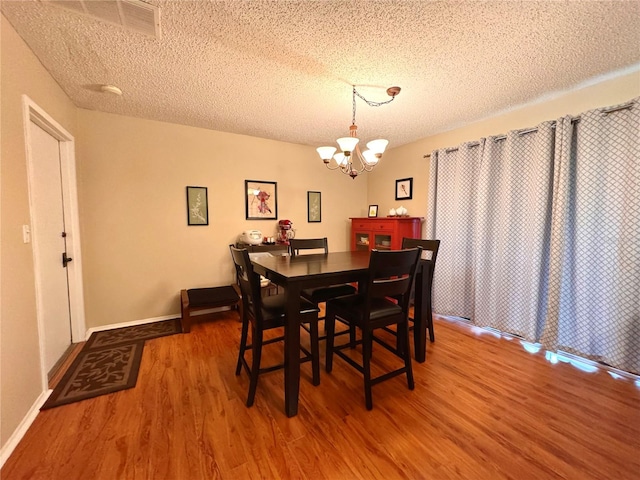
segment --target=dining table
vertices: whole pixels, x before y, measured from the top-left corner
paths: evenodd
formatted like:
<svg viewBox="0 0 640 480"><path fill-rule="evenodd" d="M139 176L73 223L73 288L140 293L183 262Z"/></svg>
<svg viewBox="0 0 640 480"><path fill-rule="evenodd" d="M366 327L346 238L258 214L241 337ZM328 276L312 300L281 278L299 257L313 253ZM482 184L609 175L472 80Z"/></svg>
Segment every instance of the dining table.
<svg viewBox="0 0 640 480"><path fill-rule="evenodd" d="M300 294L303 289L345 283L360 283L367 279L370 251L346 251L292 256L286 255L267 255L253 256L251 260L255 271L284 289L285 300L284 351L284 388L285 412L288 417L297 415L300 380Z"/></svg>

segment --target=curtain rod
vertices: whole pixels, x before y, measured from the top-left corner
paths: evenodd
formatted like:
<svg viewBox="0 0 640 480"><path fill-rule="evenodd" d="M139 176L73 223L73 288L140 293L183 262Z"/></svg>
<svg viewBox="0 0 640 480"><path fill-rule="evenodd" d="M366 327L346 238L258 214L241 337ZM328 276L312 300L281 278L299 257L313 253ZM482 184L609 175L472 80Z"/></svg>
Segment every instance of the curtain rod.
<svg viewBox="0 0 640 480"><path fill-rule="evenodd" d="M630 109L633 107L633 102L629 102L629 103L605 109L602 112L604 115L612 113L623 110ZM532 128L530 128L518 131L518 135L524 135L530 133L536 132L538 130L537 126ZM505 135L495 136L494 141L501 141L506 139L508 137ZM573 117L571 121L573 123L579 123L581 116L580 116ZM458 147L446 149L446 153L457 151ZM479 145L479 143L473 143L468 145L470 147L474 147ZM425 154L422 158L430 158L432 154ZM555 128L555 120L553 126L552 124L552 128Z"/></svg>

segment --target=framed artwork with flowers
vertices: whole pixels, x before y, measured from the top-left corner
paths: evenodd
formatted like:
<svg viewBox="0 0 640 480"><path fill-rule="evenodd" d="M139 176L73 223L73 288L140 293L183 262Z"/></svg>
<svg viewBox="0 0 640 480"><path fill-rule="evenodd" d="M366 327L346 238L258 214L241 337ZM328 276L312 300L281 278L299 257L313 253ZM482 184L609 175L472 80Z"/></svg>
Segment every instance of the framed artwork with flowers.
<svg viewBox="0 0 640 480"><path fill-rule="evenodd" d="M278 218L277 211L277 182L252 180L245 180L245 208L247 220L272 220Z"/></svg>

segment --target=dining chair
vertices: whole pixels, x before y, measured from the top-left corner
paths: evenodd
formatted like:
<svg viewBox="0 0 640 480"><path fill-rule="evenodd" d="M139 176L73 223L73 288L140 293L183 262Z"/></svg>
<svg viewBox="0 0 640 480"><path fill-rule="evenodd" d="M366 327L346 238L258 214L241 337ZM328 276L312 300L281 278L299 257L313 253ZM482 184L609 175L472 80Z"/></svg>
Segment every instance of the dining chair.
<svg viewBox="0 0 640 480"><path fill-rule="evenodd" d="M428 329L430 342L433 343L435 339L432 308L432 296L433 280L440 240L432 240L408 238L403 238L402 249L419 247L423 249L422 258L416 274L415 289L415 296L422 295L419 304L417 300L414 303L414 318L409 317L409 320L414 323L414 340L416 355L419 355L417 344L418 346L422 340L422 345L426 345L426 332ZM419 331L415 331L415 318L419 315L425 318L424 327ZM423 258L426 256L430 258Z"/></svg>
<svg viewBox="0 0 640 480"><path fill-rule="evenodd" d="M283 327L285 323L285 294L280 294L265 296L261 296L260 277L254 270L247 249L239 249L230 244L231 253L235 267L241 295L242 307L241 311L242 321L241 341L236 369L236 375L240 375L243 365L249 375L250 379L249 393L246 404L248 408L253 405L257 387L259 375L265 373L283 368L285 363L267 367L261 367L262 348L265 345L284 341L284 334L264 341L264 332L276 328ZM310 351L301 345L302 356L300 362L312 361L312 383L317 386L320 382L320 372L318 330L318 307L301 297L300 318L302 324L309 324L310 340ZM251 366L247 361L245 355L247 350L251 350L252 354ZM249 326L251 326L251 343L247 344Z"/></svg>
<svg viewBox="0 0 640 480"><path fill-rule="evenodd" d="M406 374L409 389L413 390L414 386L409 339L408 316L410 295L422 249L418 248L390 251L371 250L368 277L364 283L362 291L354 295L338 297L327 302L327 311L325 324L327 332L326 355L326 371L331 373L333 364L333 354L337 355L363 374L366 407L369 411L373 408L372 395L372 386L401 374ZM349 355L345 354L342 350L352 347L351 342L343 345L335 345L335 321L337 317L361 330L361 339L355 343L362 346L362 364L358 363ZM403 360L404 366L374 378L371 377L371 364L373 340ZM394 347L374 335L375 330L390 326L395 325L402 348ZM398 302L394 301L390 297L400 298Z"/></svg>
<svg viewBox="0 0 640 480"><path fill-rule="evenodd" d="M355 294L357 290L353 285L347 284L334 285L303 289L301 293L302 297L311 302L317 306L339 296L350 295ZM289 253L293 257L300 255L302 251L328 254L328 242L326 237L322 238L304 239L290 239ZM352 340L355 341L355 330L352 330ZM324 320L325 316L320 316L318 320ZM326 338L326 336L321 336L320 339ZM338 334L348 333L345 331Z"/></svg>

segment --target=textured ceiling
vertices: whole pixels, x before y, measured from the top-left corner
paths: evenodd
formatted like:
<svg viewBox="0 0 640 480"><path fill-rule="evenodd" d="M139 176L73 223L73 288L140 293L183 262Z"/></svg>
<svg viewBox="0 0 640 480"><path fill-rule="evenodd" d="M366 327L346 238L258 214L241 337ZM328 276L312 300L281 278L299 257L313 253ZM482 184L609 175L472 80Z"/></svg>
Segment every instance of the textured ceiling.
<svg viewBox="0 0 640 480"><path fill-rule="evenodd" d="M490 1L486 2L374 1L147 1L160 8L161 37L156 39L34 0L0 1L2 12L78 107L310 145L331 144L336 137L347 136L352 114L352 84L369 100L387 101L386 88L397 84L403 90L393 103L375 108L357 100L357 123L362 141L384 136L397 146L531 102L551 92L563 91L599 76L623 69L636 68L640 62L640 1ZM120 97L99 92L99 84L116 84L125 93Z"/></svg>

